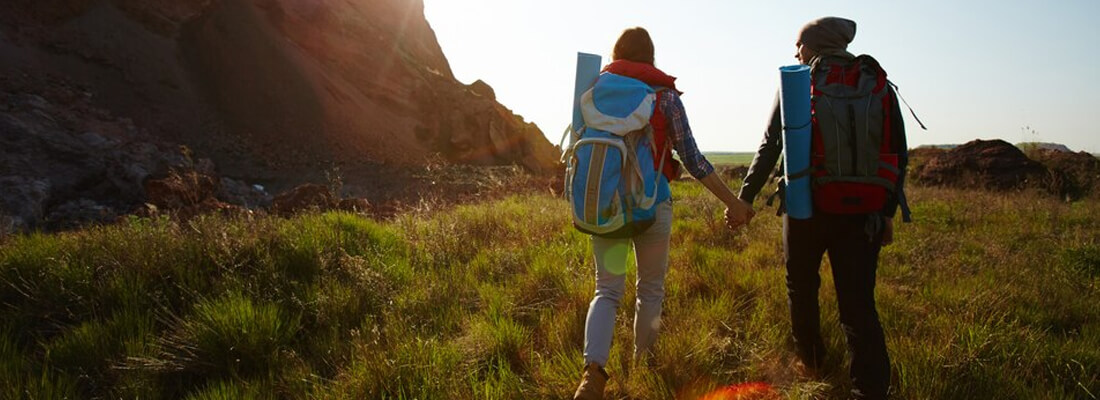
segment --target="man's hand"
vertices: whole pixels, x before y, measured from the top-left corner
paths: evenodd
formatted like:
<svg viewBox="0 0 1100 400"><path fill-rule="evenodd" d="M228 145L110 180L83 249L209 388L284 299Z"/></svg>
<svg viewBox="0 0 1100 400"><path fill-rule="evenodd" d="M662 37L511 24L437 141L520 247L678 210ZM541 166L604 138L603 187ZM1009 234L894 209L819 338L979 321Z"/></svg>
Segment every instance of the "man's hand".
<svg viewBox="0 0 1100 400"><path fill-rule="evenodd" d="M739 199L727 206L725 213L725 222L727 226L732 232L743 226L748 224L755 215L755 213L752 209L751 205Z"/></svg>
<svg viewBox="0 0 1100 400"><path fill-rule="evenodd" d="M893 239L894 232L893 219L891 218L884 218L884 228L882 240L882 246L887 246L893 243Z"/></svg>

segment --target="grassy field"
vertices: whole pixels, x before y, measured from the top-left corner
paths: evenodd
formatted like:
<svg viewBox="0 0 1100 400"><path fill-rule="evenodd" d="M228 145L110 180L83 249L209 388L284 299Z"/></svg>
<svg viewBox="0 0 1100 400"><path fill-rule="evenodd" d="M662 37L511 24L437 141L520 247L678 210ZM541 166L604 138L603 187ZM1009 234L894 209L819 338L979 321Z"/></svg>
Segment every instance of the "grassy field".
<svg viewBox="0 0 1100 400"><path fill-rule="evenodd" d="M516 399L568 397L579 379L585 313L595 285L588 238L571 229L562 200L544 196L526 196L442 210L425 208L382 222L342 213L307 215L290 219L205 217L181 224L165 220L133 219L123 224L70 233L7 238L0 246L0 399L102 398L183 399ZM982 193L915 188L909 193L917 222L899 227L896 244L884 249L878 283L878 302L892 357L895 399L1096 399L1100 391L1100 202L1093 200L1068 204L1039 195ZM823 327L830 353L825 377L816 380L798 376L793 369L781 255L780 220L765 209L747 229L734 235L722 229L720 205L695 182L677 182L672 250L662 333L653 365L630 368L632 306L620 307L610 371L609 399L695 399L724 386L746 382L768 382L785 398L841 398L850 389L828 265L823 268ZM633 291L628 289L622 304L634 303Z"/></svg>
<svg viewBox="0 0 1100 400"><path fill-rule="evenodd" d="M710 162L716 166L736 166L741 165L748 166L751 162L755 154L750 152L707 152L703 154Z"/></svg>

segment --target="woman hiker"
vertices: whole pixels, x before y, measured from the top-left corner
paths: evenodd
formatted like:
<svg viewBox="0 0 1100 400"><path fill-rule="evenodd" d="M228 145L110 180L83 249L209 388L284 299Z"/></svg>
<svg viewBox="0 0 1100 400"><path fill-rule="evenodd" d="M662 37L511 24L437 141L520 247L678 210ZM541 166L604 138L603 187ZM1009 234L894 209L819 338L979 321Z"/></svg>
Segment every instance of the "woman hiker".
<svg viewBox="0 0 1100 400"><path fill-rule="evenodd" d="M664 156L666 160L658 185L656 222L642 233L626 239L613 239L591 236L596 268L596 289L586 317L583 376L573 399L602 399L605 385L609 377L604 368L608 360L618 305L624 291L627 250L633 245L638 272L634 328L634 358L639 361L649 356L657 337L664 294L664 283L668 267L670 236L672 223L672 206L669 182L680 175L680 165L670 157L673 147L687 171L727 206L726 217L731 229L746 223L753 215L751 206L737 198L715 173L713 167L697 148L673 77L654 67L654 45L647 31L640 27L624 30L613 48L612 63L605 67L603 72L634 78L658 90L657 101L650 123L654 131L654 141L658 157Z"/></svg>

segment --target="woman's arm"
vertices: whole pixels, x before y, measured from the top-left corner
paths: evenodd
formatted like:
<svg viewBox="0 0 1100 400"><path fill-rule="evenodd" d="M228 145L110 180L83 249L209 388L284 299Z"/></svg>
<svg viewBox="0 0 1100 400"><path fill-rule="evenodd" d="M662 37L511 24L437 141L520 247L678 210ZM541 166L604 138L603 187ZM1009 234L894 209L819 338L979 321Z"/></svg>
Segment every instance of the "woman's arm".
<svg viewBox="0 0 1100 400"><path fill-rule="evenodd" d="M692 176L698 180L713 194L727 206L726 214L727 224L732 229L743 224L747 224L754 214L749 204L740 200L716 174L713 167L698 149L691 131L682 102L675 91L668 91L661 99L661 108L664 112L669 124L668 130L672 143L684 166Z"/></svg>
<svg viewBox="0 0 1100 400"><path fill-rule="evenodd" d="M712 173L699 180L706 188L728 206L725 212L725 222L730 230L734 230L749 223L755 214L750 204L736 197L724 182L720 179L716 173Z"/></svg>

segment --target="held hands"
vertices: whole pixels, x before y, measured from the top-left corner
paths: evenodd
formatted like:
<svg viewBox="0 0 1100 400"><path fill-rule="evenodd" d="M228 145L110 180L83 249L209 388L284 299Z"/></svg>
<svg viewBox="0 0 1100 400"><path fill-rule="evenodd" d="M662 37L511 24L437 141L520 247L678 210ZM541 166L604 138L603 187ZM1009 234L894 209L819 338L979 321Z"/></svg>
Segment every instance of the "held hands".
<svg viewBox="0 0 1100 400"><path fill-rule="evenodd" d="M707 189L726 204L727 208L725 214L725 223L730 230L735 230L741 226L748 224L751 219L755 214L750 204L739 199L730 191L728 186L719 178L718 174L710 173L699 180Z"/></svg>
<svg viewBox="0 0 1100 400"><path fill-rule="evenodd" d="M731 231L735 231L741 227L748 224L755 215L751 205L742 200L739 199L730 204L729 203L725 213L725 222L727 226Z"/></svg>

